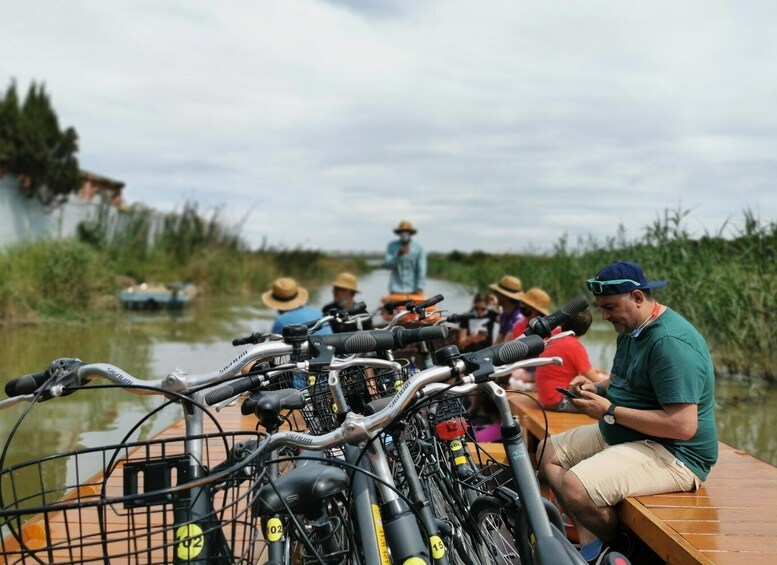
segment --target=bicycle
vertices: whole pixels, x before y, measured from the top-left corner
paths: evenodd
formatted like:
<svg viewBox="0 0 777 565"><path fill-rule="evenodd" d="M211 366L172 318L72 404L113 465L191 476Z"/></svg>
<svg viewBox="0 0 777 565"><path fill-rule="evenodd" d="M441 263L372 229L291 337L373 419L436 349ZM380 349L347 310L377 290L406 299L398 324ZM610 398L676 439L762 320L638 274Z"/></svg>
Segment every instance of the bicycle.
<svg viewBox="0 0 777 565"><path fill-rule="evenodd" d="M374 439L401 416L416 400L416 395L426 387L454 376L462 376L461 381L464 385L481 385L490 391L500 409L505 449L516 488L516 496L511 502L516 524L523 519L526 526L516 526L506 520L506 528L514 540L515 552L524 563L585 563L559 529L560 523L557 516L553 517L554 508L543 501L520 429L510 413L503 389L489 384L488 379L496 373L496 365L507 365L522 357L539 354L545 346L540 336L529 336L479 352L463 356L455 353L455 347L451 349L437 361L446 365L432 367L413 375L384 407L371 414L348 413L338 428L318 436L312 436L295 432L280 432L269 437L258 449L259 453L281 446L295 446L319 451L341 447L346 444L362 446ZM399 555L408 554L407 540L396 538L394 544ZM499 516L504 522L501 507L498 515L492 504L477 516ZM419 548L417 556L429 560L429 550Z"/></svg>
<svg viewBox="0 0 777 565"><path fill-rule="evenodd" d="M0 500L0 525L3 529L2 554L4 558L44 562L60 552L68 554L71 562L97 561L116 557L112 542L129 541L129 535L145 532L135 521L137 511L126 512L126 520L119 528L98 516L96 534L73 530L75 521L62 514L63 510L103 509L118 503L144 509L150 515L150 507L158 504L164 507L160 512L173 511L173 519L164 519L156 534L162 535L162 542L146 535L147 543L137 543L119 555L126 559L153 559L160 563L206 561L241 562L255 554L254 549L242 550L233 535L223 534L226 528L235 526L245 512L221 518L228 506L215 504L214 493L225 490L231 476L242 489L246 477L257 471L241 460L225 467L216 463L203 448L208 439L224 439L224 453L244 452L243 441L229 440L234 437L219 429L215 436L203 434L203 415L207 413L206 407L225 400L205 393L205 389L240 375L243 367L254 361L306 353L309 345L296 335L307 331L289 331L288 342L265 342L240 354L220 371L189 376L177 370L162 379L147 381L136 379L119 368L108 364L87 364L74 358L55 361L46 371L18 378L8 383L5 391L13 398L0 402L1 409L23 401L36 403L72 393L101 376L116 386L144 394L160 394L171 397L185 408L186 435L177 441L181 454L165 449L160 460L150 456L128 465L124 445L106 446L36 459L4 469L5 456L15 431L11 435L0 458L0 480L15 485L13 477L25 469L40 468L47 461L74 460L75 482L49 489L43 480L38 480L38 504L29 501L35 498L10 487ZM318 348L327 354L355 347L346 337L316 342ZM103 470L104 481L83 476L86 454L95 454L99 462L95 470ZM52 515L71 529L67 541L54 539L48 526ZM110 481L119 470L130 473L121 496L115 495ZM37 515L45 526L35 529L34 542L22 530L23 521ZM171 443L167 439L131 443L138 451L145 446L152 452ZM252 388L267 380L257 372L248 376ZM251 513L246 528L255 533L256 517ZM196 547L196 554L179 550L189 546ZM58 495L67 493L71 498L60 503ZM128 438L142 423L145 418L129 431ZM386 337L394 344L395 336L390 331ZM90 488L81 490L82 482Z"/></svg>

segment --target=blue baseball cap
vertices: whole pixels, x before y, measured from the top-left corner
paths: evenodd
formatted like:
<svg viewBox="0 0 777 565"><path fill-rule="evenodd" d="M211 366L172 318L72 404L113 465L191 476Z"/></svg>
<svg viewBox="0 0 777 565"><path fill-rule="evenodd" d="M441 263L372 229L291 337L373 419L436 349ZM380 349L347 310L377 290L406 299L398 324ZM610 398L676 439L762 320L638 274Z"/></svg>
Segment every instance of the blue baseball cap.
<svg viewBox="0 0 777 565"><path fill-rule="evenodd" d="M612 263L603 268L593 279L587 279L586 284L588 290L597 295L612 295L628 293L637 290L661 288L667 285L666 281L648 281L640 265L635 262L626 261Z"/></svg>

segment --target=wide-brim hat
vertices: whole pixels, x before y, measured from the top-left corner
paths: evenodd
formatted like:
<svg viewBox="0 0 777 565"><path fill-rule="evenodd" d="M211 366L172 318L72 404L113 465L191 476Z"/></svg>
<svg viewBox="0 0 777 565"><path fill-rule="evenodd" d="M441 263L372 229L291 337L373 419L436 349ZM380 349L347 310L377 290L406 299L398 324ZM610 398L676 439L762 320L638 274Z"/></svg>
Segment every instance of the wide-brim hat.
<svg viewBox="0 0 777 565"><path fill-rule="evenodd" d="M641 266L637 262L627 261L611 263L598 272L595 278L587 281L587 286L594 294L613 295L629 293L635 290L641 290L661 288L666 286L667 282L662 280L648 281Z"/></svg>
<svg viewBox="0 0 777 565"><path fill-rule="evenodd" d="M494 283L488 286L494 291L514 300L519 300L518 295L521 294L522 288L521 280L517 276L504 275L499 281L498 283Z"/></svg>
<svg viewBox="0 0 777 565"><path fill-rule="evenodd" d="M528 290L524 293L519 293L518 300L523 303L547 316L550 314L550 308L551 300L549 295L544 290L535 287Z"/></svg>
<svg viewBox="0 0 777 565"><path fill-rule="evenodd" d="M308 291L302 287L300 287L294 279L287 277L283 277L276 280L273 284L271 290L262 294L262 301L269 307L278 310L286 311L294 309L306 303L308 299Z"/></svg>
<svg viewBox="0 0 777 565"><path fill-rule="evenodd" d="M394 234L398 234L402 232L408 232L412 234L416 234L417 230L413 226L411 222L406 220L402 220L399 224L394 230Z"/></svg>
<svg viewBox="0 0 777 565"><path fill-rule="evenodd" d="M333 283L333 287L359 292L357 278L354 274L347 272L342 273L338 274Z"/></svg>

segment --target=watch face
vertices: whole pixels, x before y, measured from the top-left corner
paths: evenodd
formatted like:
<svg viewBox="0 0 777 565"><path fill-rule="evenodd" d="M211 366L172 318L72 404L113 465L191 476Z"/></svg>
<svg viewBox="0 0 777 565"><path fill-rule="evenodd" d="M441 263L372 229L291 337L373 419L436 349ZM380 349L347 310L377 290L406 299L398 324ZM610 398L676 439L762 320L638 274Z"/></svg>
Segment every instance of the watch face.
<svg viewBox="0 0 777 565"><path fill-rule="evenodd" d="M615 423L615 419L613 415L611 414L605 414L603 420L604 418L605 423L609 424L613 424Z"/></svg>

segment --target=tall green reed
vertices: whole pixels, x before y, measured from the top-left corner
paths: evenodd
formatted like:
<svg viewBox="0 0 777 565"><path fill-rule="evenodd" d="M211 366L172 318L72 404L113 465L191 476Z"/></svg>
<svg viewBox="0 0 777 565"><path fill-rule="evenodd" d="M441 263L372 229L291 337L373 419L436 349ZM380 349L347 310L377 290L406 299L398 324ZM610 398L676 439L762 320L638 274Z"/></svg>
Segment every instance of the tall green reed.
<svg viewBox="0 0 777 565"><path fill-rule="evenodd" d="M536 286L546 289L557 304L585 291L584 281L608 263L618 260L637 260L650 278L667 280L669 285L655 293L658 300L676 309L693 323L706 338L721 373L735 373L758 379L777 380L777 353L771 344L777 342L777 329L770 322L777 307L777 227L774 223L762 223L751 211L746 211L739 228L727 221L717 232L693 239L685 227L689 211L668 210L645 229L641 237L629 241L622 226L615 235L601 242L588 238L571 247L567 237L562 237L549 254L489 255L478 252L468 254L455 251L446 255L430 256L430 272L437 276L484 288L504 274L519 275L525 288Z"/></svg>

